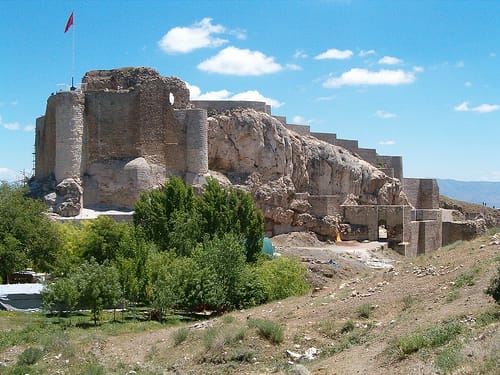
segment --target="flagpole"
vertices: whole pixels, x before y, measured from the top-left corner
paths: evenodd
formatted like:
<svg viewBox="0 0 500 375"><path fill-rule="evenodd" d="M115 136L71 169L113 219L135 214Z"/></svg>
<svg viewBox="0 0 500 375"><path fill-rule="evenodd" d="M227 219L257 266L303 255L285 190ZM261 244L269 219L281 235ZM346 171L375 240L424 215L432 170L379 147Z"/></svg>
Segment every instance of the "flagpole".
<svg viewBox="0 0 500 375"><path fill-rule="evenodd" d="M73 21L72 34L72 80L71 89L72 91L76 90L75 86L74 85L75 65L75 26ZM72 14L74 14L73 11Z"/></svg>

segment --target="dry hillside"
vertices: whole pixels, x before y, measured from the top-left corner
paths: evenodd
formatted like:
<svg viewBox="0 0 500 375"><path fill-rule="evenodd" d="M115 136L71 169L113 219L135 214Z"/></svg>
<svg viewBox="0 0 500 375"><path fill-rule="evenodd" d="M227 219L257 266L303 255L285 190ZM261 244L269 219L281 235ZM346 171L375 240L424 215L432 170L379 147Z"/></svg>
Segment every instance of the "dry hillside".
<svg viewBox="0 0 500 375"><path fill-rule="evenodd" d="M231 313L195 324L191 323L165 328L156 323L138 332L117 329L89 328L77 334L74 330L66 337L63 345L53 345L36 366L55 374L81 374L82 363L91 363L96 372L84 373L137 374L331 374L429 374L446 373L469 374L495 374L500 372L500 336L499 327L500 311L492 299L484 293L500 262L500 234L490 232L470 242L459 242L430 254L412 259L405 258L387 249L369 250L372 258L392 260L392 266L378 269L369 268L359 261L361 253L349 252L338 255L324 252L329 248L355 246L350 244L324 246L303 233L280 239L280 250L293 252L302 247L309 252L304 258L310 269L309 274L317 287L307 295ZM283 328L283 339L275 332L265 339L254 326L255 318L274 321ZM0 352L0 363L11 365L28 344L12 346ZM330 255L338 265L326 263ZM5 316L0 316L4 330Z"/></svg>

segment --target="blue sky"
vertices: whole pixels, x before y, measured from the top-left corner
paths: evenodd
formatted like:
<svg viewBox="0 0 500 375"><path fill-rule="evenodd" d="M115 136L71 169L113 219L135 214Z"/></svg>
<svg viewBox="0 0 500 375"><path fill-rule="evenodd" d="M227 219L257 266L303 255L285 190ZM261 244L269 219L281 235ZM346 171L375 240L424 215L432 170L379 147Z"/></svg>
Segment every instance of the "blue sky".
<svg viewBox="0 0 500 375"><path fill-rule="evenodd" d="M46 99L62 83L71 84L73 32L75 40L75 82L79 82L86 71L131 66L150 66L166 76L177 76L190 84L192 97L218 99L244 98L267 100L272 106L273 114L286 116L289 123L310 124L312 131L336 133L339 138L358 139L360 147L377 149L379 154L403 156L404 176L447 178L469 181L500 181L500 1L370 1L354 0L266 1L38 1L0 0L0 179L14 180L23 169L31 173L35 119L45 113ZM65 35L64 28L72 10L75 23Z"/></svg>

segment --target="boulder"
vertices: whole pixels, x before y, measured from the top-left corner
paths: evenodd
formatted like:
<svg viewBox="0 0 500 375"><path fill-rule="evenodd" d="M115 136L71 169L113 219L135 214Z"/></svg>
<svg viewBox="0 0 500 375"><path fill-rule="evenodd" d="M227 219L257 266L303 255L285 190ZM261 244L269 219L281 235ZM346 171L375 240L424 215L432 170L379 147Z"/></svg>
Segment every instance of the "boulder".
<svg viewBox="0 0 500 375"><path fill-rule="evenodd" d="M80 181L76 179L71 178L67 178L60 182L56 187L56 200L54 210L54 212L64 217L71 217L76 216L79 214L82 207L83 190Z"/></svg>

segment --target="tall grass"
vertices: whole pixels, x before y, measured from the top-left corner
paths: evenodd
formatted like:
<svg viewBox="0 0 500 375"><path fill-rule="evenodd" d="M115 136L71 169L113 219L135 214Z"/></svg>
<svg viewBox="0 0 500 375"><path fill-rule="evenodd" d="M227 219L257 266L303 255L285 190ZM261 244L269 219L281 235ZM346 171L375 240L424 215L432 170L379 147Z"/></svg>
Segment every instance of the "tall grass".
<svg viewBox="0 0 500 375"><path fill-rule="evenodd" d="M274 321L262 319L253 318L248 320L248 326L251 328L257 328L260 335L268 340L273 344L277 344L281 343L284 339L284 330L282 326L278 323Z"/></svg>
<svg viewBox="0 0 500 375"><path fill-rule="evenodd" d="M390 346L390 352L396 355L397 358L401 360L418 351L424 348L429 348L443 346L452 340L462 332L463 328L460 324L453 322L445 322L432 325L422 330L418 330L411 334L403 336L394 340Z"/></svg>

